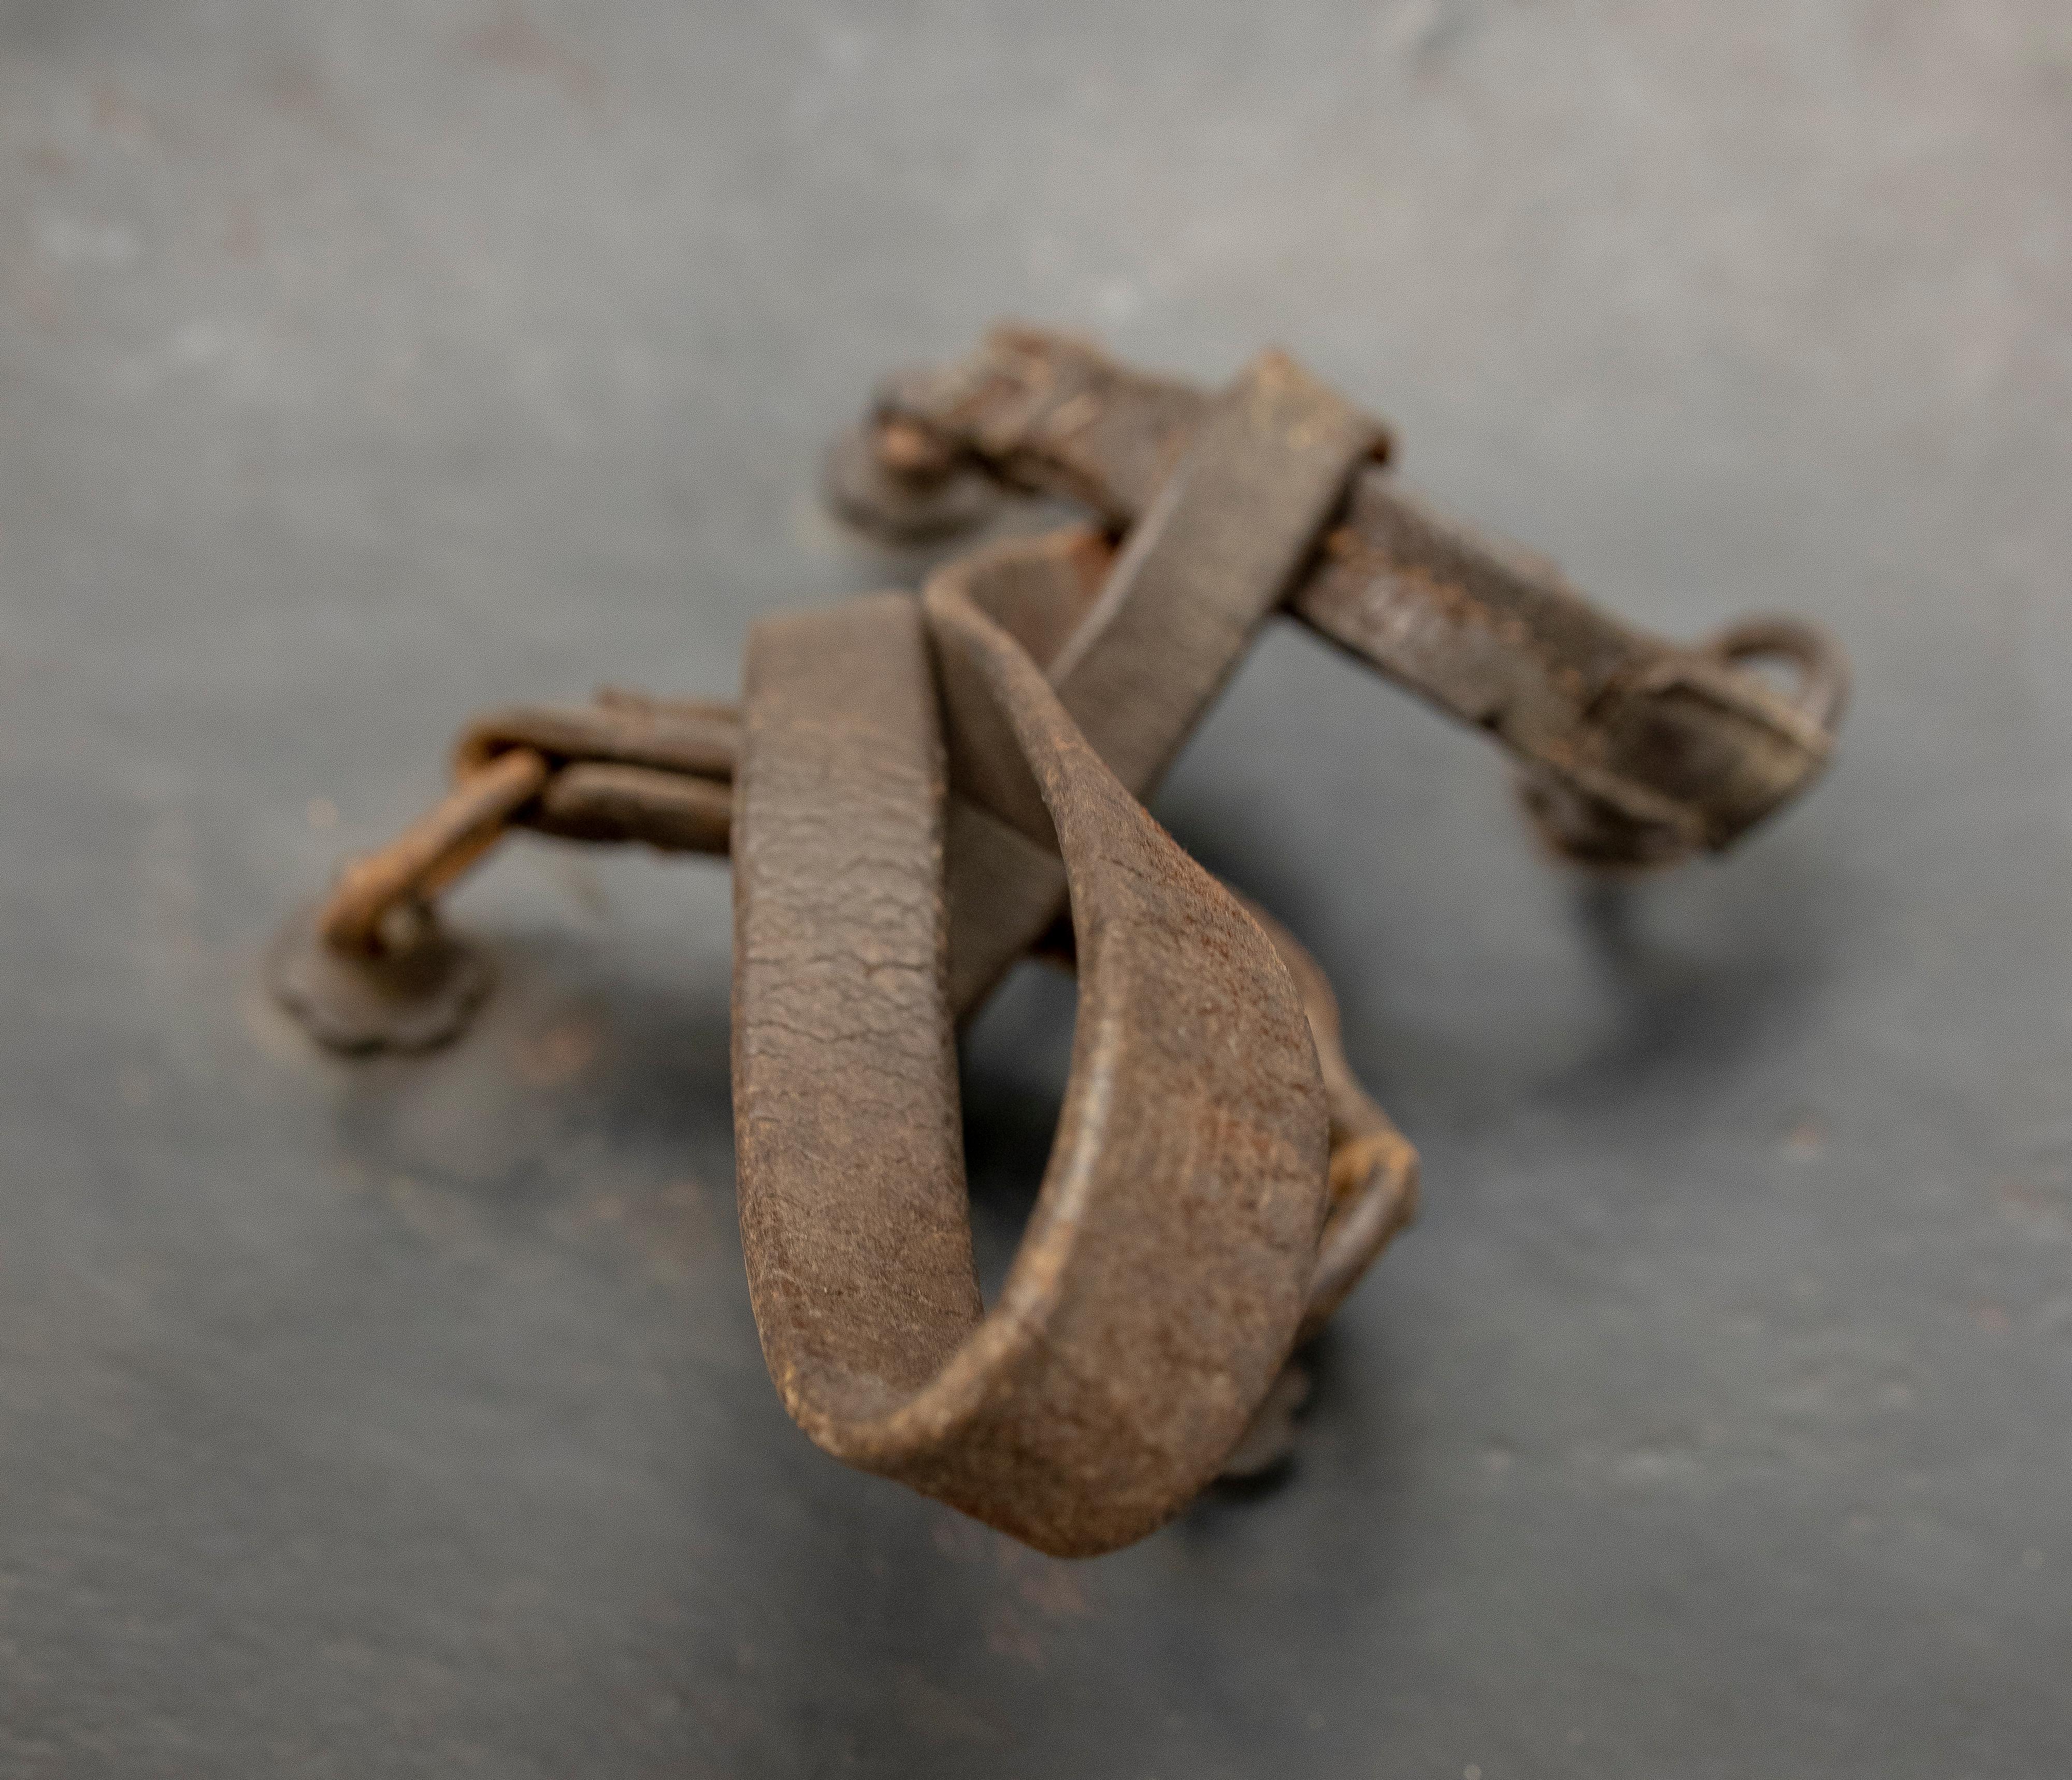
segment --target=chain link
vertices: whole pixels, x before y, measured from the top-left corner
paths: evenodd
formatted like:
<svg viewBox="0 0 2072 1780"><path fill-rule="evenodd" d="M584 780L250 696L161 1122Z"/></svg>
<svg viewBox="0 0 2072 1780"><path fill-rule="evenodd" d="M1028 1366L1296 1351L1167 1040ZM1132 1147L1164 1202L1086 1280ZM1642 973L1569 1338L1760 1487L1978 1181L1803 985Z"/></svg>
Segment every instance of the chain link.
<svg viewBox="0 0 2072 1780"><path fill-rule="evenodd" d="M727 853L730 829L733 769L740 734L738 712L724 702L665 701L621 689L604 689L592 706L519 708L487 713L464 728L454 747L455 783L447 795L385 846L347 865L316 919L323 943L342 954L376 957L406 950L421 936L434 902L484 857L513 826L575 841L606 844L641 843L666 853Z"/></svg>

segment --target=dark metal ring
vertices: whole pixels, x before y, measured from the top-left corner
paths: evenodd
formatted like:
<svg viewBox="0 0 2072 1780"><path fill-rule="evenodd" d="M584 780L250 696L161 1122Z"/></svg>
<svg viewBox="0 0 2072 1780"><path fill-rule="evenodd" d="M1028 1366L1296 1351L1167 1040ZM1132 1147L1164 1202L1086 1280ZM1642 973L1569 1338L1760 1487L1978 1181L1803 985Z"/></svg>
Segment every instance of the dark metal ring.
<svg viewBox="0 0 2072 1780"><path fill-rule="evenodd" d="M1764 615L1746 618L1729 626L1700 646L1700 652L1733 667L1762 660L1782 660L1797 670L1797 684L1787 696L1795 709L1831 735L1838 728L1847 708L1851 685L1847 659L1836 639L1823 628L1786 615Z"/></svg>

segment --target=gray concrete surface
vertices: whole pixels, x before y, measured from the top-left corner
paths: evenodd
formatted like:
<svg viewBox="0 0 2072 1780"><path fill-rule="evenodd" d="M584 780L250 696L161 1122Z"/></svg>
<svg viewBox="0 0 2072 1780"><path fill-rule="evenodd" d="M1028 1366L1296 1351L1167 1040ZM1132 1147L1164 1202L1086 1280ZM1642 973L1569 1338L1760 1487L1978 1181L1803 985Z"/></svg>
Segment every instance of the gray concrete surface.
<svg viewBox="0 0 2072 1780"><path fill-rule="evenodd" d="M9 1775L1749 1776L2020 1780L2072 1772L2072 14L2053 1L1397 0L1388 5L661 5L658 0L0 0L0 1749ZM1737 854L1613 902L1586 898L1531 856L1488 750L1287 630L1260 649L1158 806L1180 837L1303 932L1342 985L1352 1054L1425 1153L1428 1211L1343 1316L1293 1476L1092 1565L1055 1565L812 1451L768 1389L746 1305L730 1195L724 873L525 845L461 898L507 982L471 1042L431 1063L353 1067L317 1057L255 991L254 956L281 911L426 798L459 717L486 701L581 696L600 680L724 692L757 615L915 574L833 532L810 498L814 454L882 368L957 349L999 311L1096 329L1129 355L1213 379L1277 339L1399 422L1408 475L1445 504L1551 553L1608 604L1677 635L1781 605L1844 634L1861 685L1839 767L1809 803ZM1069 993L1025 980L972 1038L968 1086L979 1217L996 1262L1040 1165L1068 1038Z"/></svg>

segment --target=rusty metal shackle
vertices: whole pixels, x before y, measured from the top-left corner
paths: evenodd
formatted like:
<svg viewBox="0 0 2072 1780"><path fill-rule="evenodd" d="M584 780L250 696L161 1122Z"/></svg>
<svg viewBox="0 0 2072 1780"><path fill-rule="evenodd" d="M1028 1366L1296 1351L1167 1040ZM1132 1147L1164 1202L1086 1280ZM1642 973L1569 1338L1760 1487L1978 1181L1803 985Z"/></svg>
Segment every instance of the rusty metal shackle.
<svg viewBox="0 0 2072 1780"><path fill-rule="evenodd" d="M1082 527L992 545L945 565L923 588L758 627L741 706L602 693L594 709L494 713L463 733L449 799L284 931L269 967L276 995L325 1041L349 1050L434 1043L465 1023L487 978L436 922L431 902L508 827L734 857L736 915L734 1072L744 1247L765 1354L788 1409L819 1444L1059 1553L1108 1549L1158 1525L1223 1466L1259 1463L1300 1385L1286 1355L1319 1329L1415 1207L1416 1155L1347 1067L1329 982L1291 935L1208 878L1141 807L1269 615L1281 607L1513 749L1528 808L1552 845L1572 860L1624 870L1726 845L1818 773L1845 698L1846 669L1825 634L1791 619L1747 620L1696 650L1642 639L1591 609L1548 568L1498 553L1411 500L1380 475L1388 434L1280 353L1264 354L1219 398L1132 372L1059 337L1007 330L952 372L895 384L835 462L837 493L855 517L915 502L968 521L993 484L1074 492L1127 532ZM955 1030L1021 956L1058 951L1062 931L1083 977L1070 1084L1042 1193L999 1305L978 1302L956 1135ZM1780 693L1745 664L1768 658L1795 672Z"/></svg>

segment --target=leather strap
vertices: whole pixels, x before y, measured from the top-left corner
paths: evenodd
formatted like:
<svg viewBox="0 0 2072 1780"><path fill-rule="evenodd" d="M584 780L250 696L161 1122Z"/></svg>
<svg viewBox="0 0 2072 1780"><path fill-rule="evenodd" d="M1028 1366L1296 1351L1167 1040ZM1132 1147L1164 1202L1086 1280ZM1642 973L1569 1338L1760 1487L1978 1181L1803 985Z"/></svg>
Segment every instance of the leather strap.
<svg viewBox="0 0 2072 1780"><path fill-rule="evenodd" d="M1318 560L1287 590L1288 613L1350 654L1507 746L1519 758L1527 809L1549 846L1576 862L1616 869L1669 865L1701 849L1723 849L1808 787L1827 762L1846 693L1846 661L1832 637L1794 619L1744 622L1708 643L1686 647L1638 631L1589 602L1545 559L1489 541L1411 493L1383 466L1388 447L1379 434ZM1057 494L1083 503L1116 528L1147 524L1216 409L1211 397L1187 384L1131 369L1080 339L1040 329L1001 327L964 360L887 380L861 445L902 443L912 469L881 484L927 507L929 487L968 486L976 474L1013 489ZM1783 694L1739 665L1765 656L1794 671L1798 688ZM878 497L845 499L837 483L837 504L866 527L898 518Z"/></svg>
<svg viewBox="0 0 2072 1780"><path fill-rule="evenodd" d="M912 1485L1055 1555L1086 1555L1124 1544L1165 1522L1215 1475L1276 1375L1304 1314L1325 1205L1327 1104L1300 997L1272 942L1225 891L1174 844L1101 761L1023 648L953 588L938 585L926 607L894 595L758 626L749 646L734 826L736 957L734 1082L742 1223L754 1305L771 1374L794 1419L831 1454ZM1072 1063L1050 1167L998 1305L983 1311L973 1272L960 1159L944 895L945 755L927 652L932 637L946 685L949 758L986 758L1002 783L1016 765L1042 806L1069 889L1081 980Z"/></svg>
<svg viewBox="0 0 2072 1780"><path fill-rule="evenodd" d="M1375 425L1282 354L1264 354L1207 413L1184 454L1088 605L1071 583L1100 565L1098 547L1076 533L1045 545L980 553L937 573L923 592L930 605L964 599L1013 624L1018 619L1065 709L1128 791L1146 799L1305 565L1342 499L1348 478L1380 437ZM998 724L953 660L944 668L944 697L973 745L952 754L951 780L960 797L951 814L951 994L960 1013L972 1008L1055 918L1063 886L1034 785L998 738ZM1055 613L1084 608L1062 636Z"/></svg>

